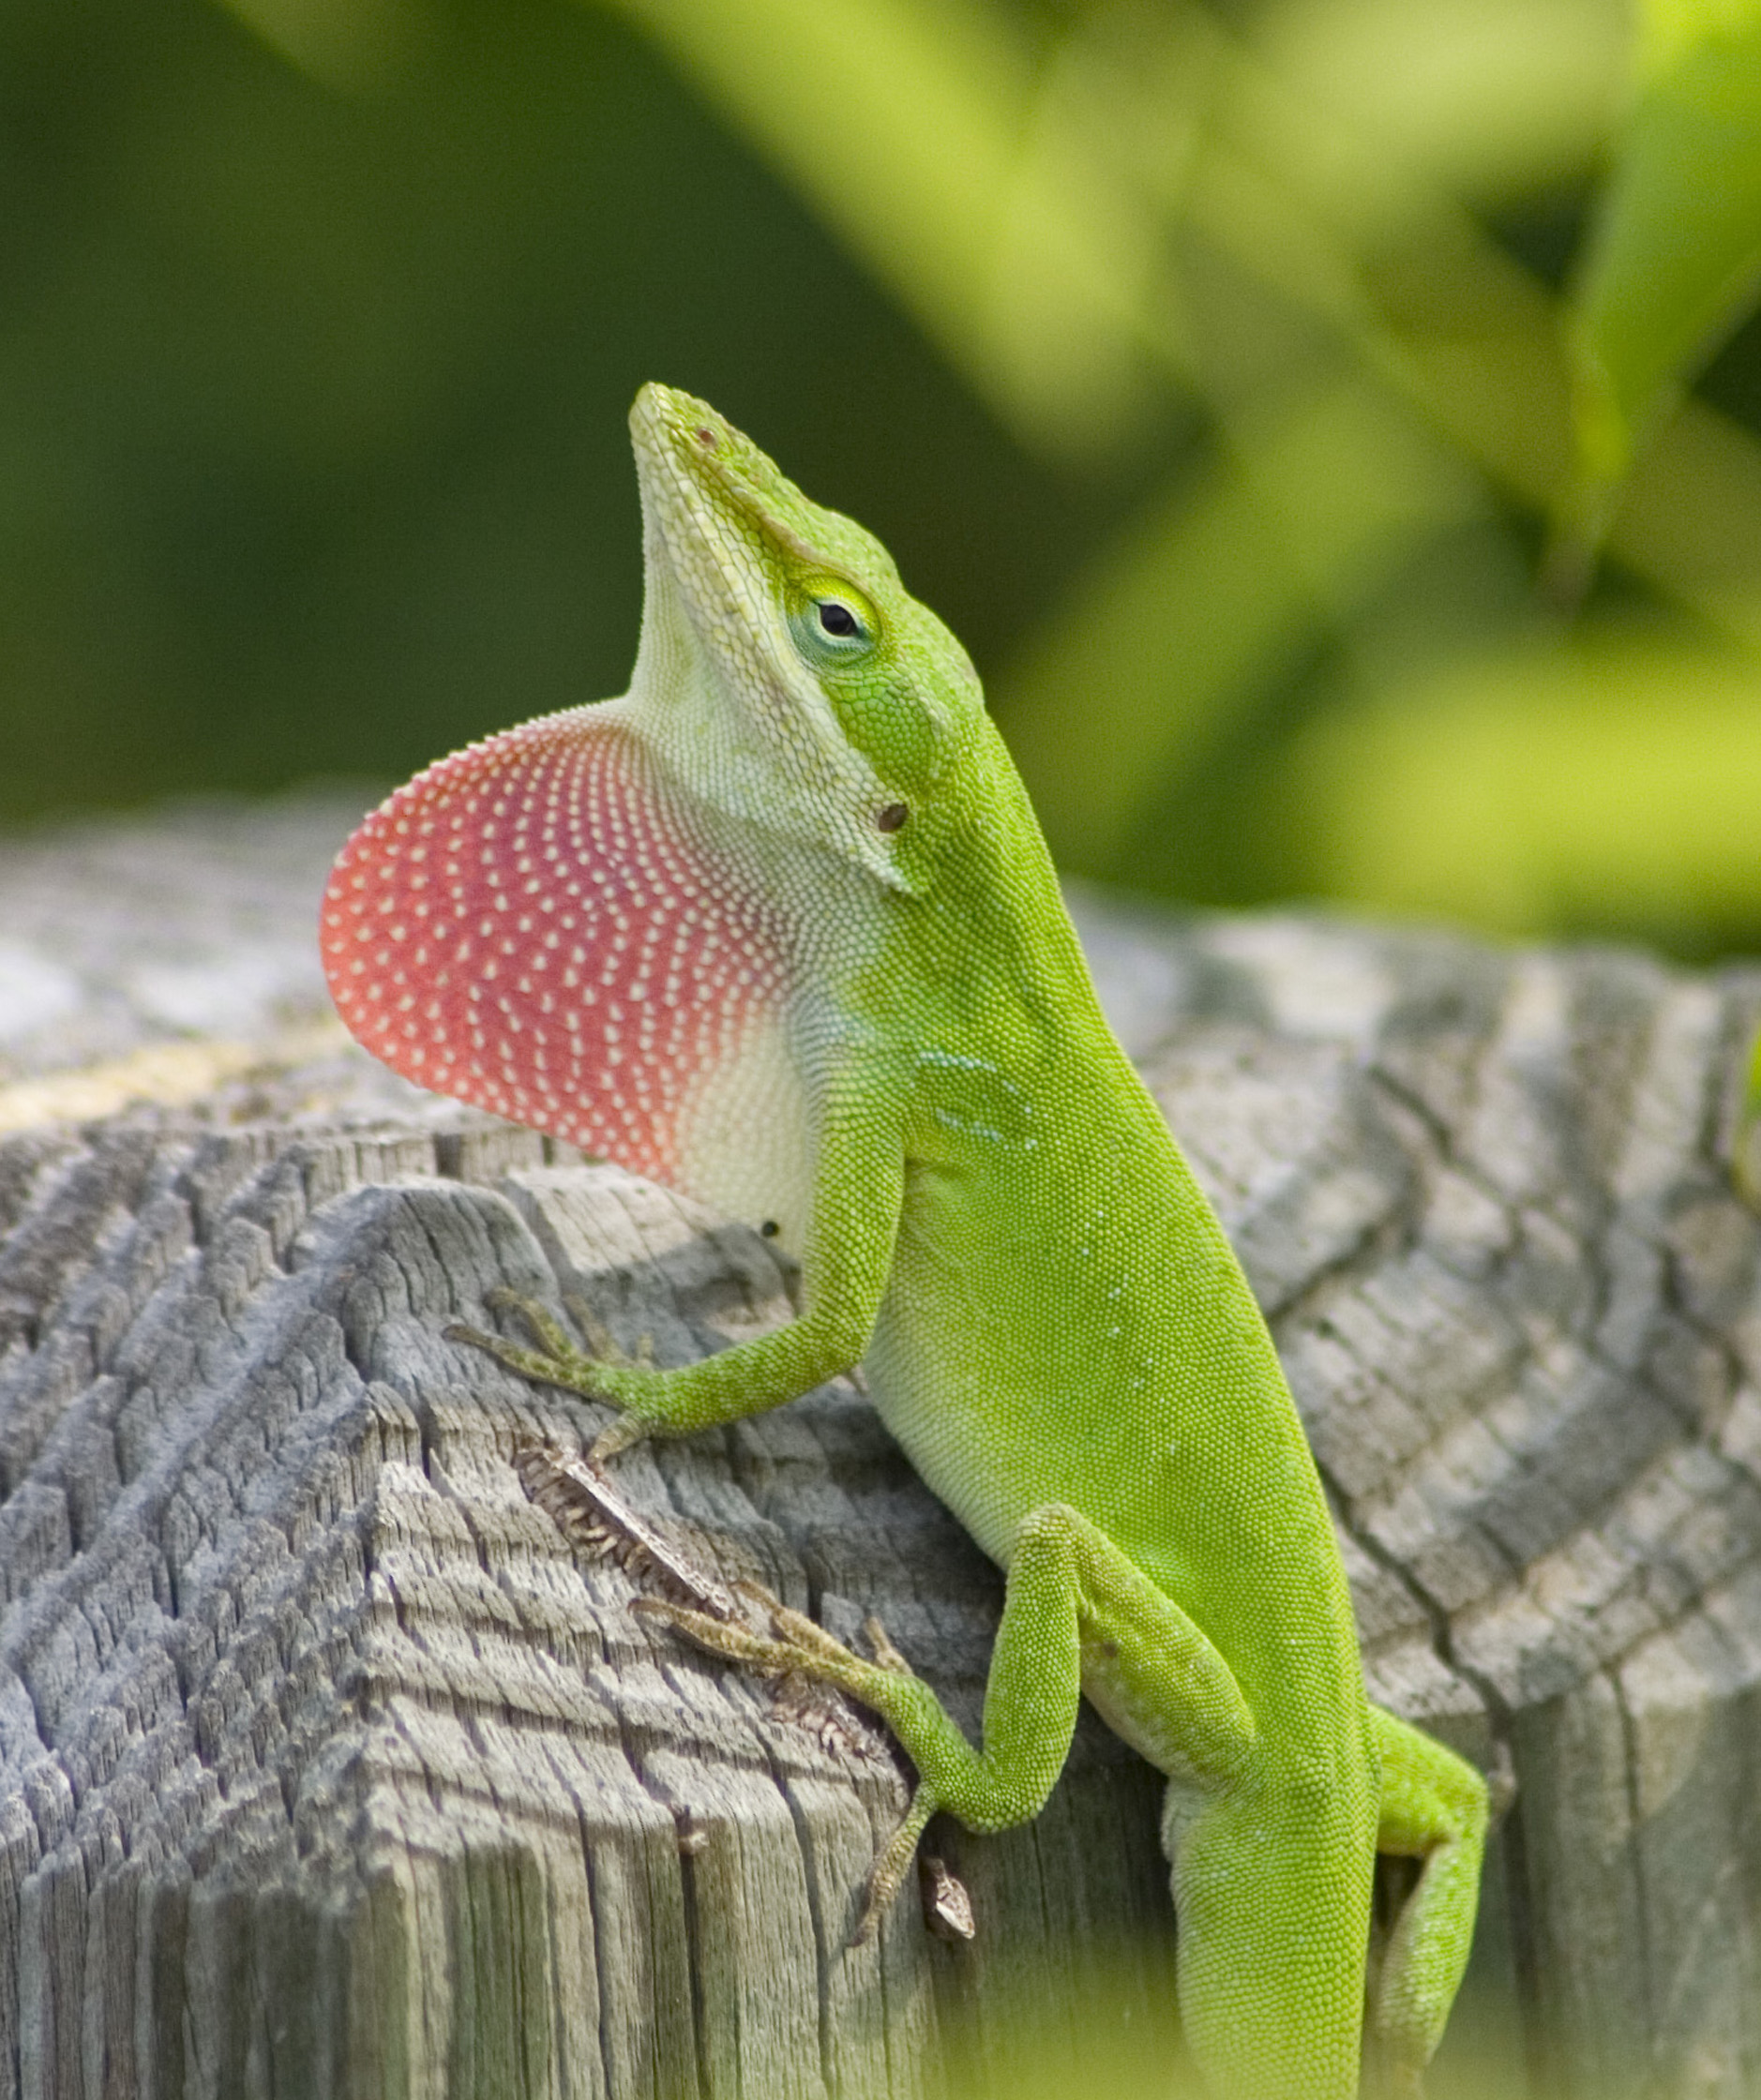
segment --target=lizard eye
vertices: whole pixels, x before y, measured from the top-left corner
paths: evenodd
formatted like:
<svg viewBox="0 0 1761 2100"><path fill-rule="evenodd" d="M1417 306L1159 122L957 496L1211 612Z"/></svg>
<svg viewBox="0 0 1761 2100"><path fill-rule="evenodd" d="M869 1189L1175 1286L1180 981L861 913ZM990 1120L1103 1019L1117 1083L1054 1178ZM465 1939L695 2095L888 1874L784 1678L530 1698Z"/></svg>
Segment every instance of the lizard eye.
<svg viewBox="0 0 1761 2100"><path fill-rule="evenodd" d="M835 672L862 661L873 648L879 622L869 607L852 592L826 588L835 580L828 578L808 586L790 608L787 617L798 649L809 664L822 672Z"/></svg>
<svg viewBox="0 0 1761 2100"><path fill-rule="evenodd" d="M820 627L826 635L838 638L865 638L861 622L848 605L837 599L824 599L815 601Z"/></svg>

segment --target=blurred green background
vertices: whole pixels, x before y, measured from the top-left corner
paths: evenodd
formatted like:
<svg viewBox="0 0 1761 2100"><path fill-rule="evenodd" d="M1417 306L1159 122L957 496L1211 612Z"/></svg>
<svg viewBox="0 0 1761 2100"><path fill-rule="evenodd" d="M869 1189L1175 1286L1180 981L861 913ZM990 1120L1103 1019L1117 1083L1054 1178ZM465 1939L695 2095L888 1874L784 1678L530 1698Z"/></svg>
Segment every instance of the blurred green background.
<svg viewBox="0 0 1761 2100"><path fill-rule="evenodd" d="M0 824L212 788L264 790L323 774L390 782L456 743L540 711L623 690L635 645L640 550L624 412L649 376L707 395L817 496L862 518L969 644L1067 869L1208 904L1314 897L1495 930L1635 936L1693 956L1761 947L1761 328L1749 317L1761 254L1761 0L98 0L0 1Z"/></svg>

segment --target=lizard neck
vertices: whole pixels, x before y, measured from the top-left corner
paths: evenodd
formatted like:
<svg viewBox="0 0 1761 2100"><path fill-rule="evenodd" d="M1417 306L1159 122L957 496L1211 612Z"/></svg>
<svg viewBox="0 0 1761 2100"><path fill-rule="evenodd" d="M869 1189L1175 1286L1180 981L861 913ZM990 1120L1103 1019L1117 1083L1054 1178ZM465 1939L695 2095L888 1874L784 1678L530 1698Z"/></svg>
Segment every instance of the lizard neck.
<svg viewBox="0 0 1761 2100"><path fill-rule="evenodd" d="M1036 1065L1070 1047L1091 1056L1103 1044L1116 1056L1051 860L1017 775L995 730L986 724L988 749L965 799L961 823L948 836L935 880L919 895L890 894L880 900L884 924L875 967L853 990L854 1001L885 1037L921 1047L926 1025L952 1050L968 1039L987 1057ZM901 989L933 995L933 1014L925 1018L901 1012Z"/></svg>

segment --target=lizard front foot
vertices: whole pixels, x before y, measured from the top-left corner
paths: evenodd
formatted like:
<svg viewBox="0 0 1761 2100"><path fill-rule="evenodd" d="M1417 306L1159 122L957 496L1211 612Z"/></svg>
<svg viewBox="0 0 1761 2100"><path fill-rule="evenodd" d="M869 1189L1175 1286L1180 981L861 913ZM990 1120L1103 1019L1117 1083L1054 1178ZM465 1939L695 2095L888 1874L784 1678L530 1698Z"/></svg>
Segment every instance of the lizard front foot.
<svg viewBox="0 0 1761 2100"><path fill-rule="evenodd" d="M564 1301L589 1344L582 1351L544 1306L504 1286L487 1292L484 1302L492 1309L514 1311L531 1329L538 1345L527 1348L462 1322L450 1322L443 1330L444 1338L477 1348L523 1377L625 1409L628 1400L619 1389L619 1372L632 1369L646 1372L653 1369L652 1337L643 1336L633 1359L620 1348L609 1331L581 1301L571 1297ZM596 1462L629 1446L645 1432L645 1424L626 1411L596 1439L590 1455Z"/></svg>

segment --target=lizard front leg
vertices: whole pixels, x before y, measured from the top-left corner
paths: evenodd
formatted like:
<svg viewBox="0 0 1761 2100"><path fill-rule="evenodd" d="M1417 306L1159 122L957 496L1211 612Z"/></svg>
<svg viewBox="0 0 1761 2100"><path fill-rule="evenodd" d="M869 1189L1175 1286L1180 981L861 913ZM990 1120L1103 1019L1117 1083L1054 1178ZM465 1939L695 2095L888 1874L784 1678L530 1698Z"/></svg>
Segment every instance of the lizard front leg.
<svg viewBox="0 0 1761 2100"><path fill-rule="evenodd" d="M886 1284L903 1197L904 1167L897 1127L880 1086L856 1081L836 1090L838 1098L862 1105L825 1118L804 1261L804 1308L800 1317L778 1329L674 1370L616 1360L578 1349L541 1307L515 1299L541 1344L528 1349L456 1323L447 1334L485 1351L523 1376L608 1402L623 1417L595 1441L591 1456L600 1462L646 1434L684 1434L777 1406L855 1366L868 1344Z"/></svg>

